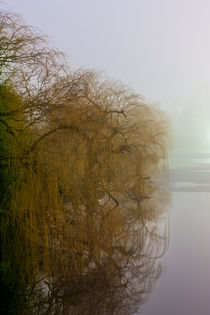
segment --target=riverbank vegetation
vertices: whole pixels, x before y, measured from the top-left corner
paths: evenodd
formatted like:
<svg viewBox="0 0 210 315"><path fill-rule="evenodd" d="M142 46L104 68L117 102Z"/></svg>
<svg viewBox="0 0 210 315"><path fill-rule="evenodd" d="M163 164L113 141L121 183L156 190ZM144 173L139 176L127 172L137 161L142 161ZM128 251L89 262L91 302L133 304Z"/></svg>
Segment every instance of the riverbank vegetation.
<svg viewBox="0 0 210 315"><path fill-rule="evenodd" d="M146 103L144 99L129 88L116 81L106 79L94 71L85 70L71 71L62 53L49 47L48 41L30 27L24 25L20 18L12 14L1 12L0 17L0 161L1 189L0 220L1 256L0 269L1 277L0 290L1 314L129 314L128 309L143 301L160 271L154 259L165 250L165 238L159 235L155 224L162 209L157 203L160 196L152 180L152 174L165 165L167 154L167 137L168 127L167 120L161 111Z"/></svg>

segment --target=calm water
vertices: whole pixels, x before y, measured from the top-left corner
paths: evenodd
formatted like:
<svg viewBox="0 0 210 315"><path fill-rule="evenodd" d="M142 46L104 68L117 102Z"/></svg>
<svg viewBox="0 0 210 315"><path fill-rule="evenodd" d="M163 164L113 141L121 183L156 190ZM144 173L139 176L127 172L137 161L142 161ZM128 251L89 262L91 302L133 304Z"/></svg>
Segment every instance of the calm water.
<svg viewBox="0 0 210 315"><path fill-rule="evenodd" d="M139 310L138 314L149 315L210 315L210 154L197 154L195 155L186 155L170 172L170 179L171 201L169 209L169 248L161 261L163 268L163 273L154 285L152 292L146 303Z"/></svg>

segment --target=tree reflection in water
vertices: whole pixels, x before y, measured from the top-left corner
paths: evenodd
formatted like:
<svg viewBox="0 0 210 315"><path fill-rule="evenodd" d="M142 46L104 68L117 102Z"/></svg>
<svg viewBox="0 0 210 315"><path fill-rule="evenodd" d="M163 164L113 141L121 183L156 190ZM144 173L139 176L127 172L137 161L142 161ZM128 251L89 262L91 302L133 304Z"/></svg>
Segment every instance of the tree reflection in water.
<svg viewBox="0 0 210 315"><path fill-rule="evenodd" d="M101 251L97 260L90 259L88 252L93 244L86 245L85 253L77 253L78 256L87 255L83 262L85 267L82 272L78 270L78 266L73 268L70 273L63 273L60 269L60 273L43 280L37 285L36 291L36 313L41 314L131 314L135 313L148 297L151 292L154 283L159 277L161 273L161 266L158 260L165 252L167 248L168 238L168 234L167 215L164 211L168 201L168 194L159 190L155 190L152 194L151 198L139 203L132 204L126 201L124 205L126 211L123 211L123 230L122 226L119 234L107 240L107 234L100 235L100 240L92 240L94 244L98 244L97 252ZM82 268L82 264L80 260L80 268Z"/></svg>

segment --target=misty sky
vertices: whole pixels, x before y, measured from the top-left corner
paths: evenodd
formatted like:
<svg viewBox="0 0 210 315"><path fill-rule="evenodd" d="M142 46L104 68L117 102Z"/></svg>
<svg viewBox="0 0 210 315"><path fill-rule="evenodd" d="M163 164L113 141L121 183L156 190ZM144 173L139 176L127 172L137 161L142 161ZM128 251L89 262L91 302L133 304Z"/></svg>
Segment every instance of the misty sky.
<svg viewBox="0 0 210 315"><path fill-rule="evenodd" d="M54 45L67 54L72 68L90 68L104 71L108 77L115 78L130 86L152 103L160 104L161 108L167 111L171 118L176 148L181 147L188 149L193 146L198 150L210 151L210 0L204 0L57 0L11 0L1 7L22 15L26 23L37 27L52 39Z"/></svg>

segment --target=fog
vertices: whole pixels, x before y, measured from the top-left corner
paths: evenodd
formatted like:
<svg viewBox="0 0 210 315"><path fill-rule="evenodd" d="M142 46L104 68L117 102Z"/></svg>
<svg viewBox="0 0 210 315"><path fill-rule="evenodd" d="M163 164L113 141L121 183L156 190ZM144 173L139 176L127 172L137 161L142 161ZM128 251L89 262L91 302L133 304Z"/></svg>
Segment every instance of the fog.
<svg viewBox="0 0 210 315"><path fill-rule="evenodd" d="M53 47L57 47L65 53L73 70L83 68L101 71L102 76L117 80L131 87L145 98L145 102L155 105L167 113L171 126L171 150L169 156L169 180L166 184L171 194L171 201L169 212L169 246L166 254L161 261L162 267L164 271L163 275L156 277L156 285L143 311L143 315L160 314L178 315L199 314L204 315L209 314L209 276L209 208L210 200L209 196L210 186L209 174L210 166L210 91L209 87L210 77L210 1L206 0L99 0L79 0L75 1L63 0L47 0L43 1L11 0L9 4L2 4L7 10L19 13L27 23L39 29L50 38Z"/></svg>
<svg viewBox="0 0 210 315"><path fill-rule="evenodd" d="M53 39L53 44L66 53L73 68L92 68L104 71L105 75L117 79L130 86L152 103L158 104L163 109L167 111L171 119L174 147L187 149L193 147L195 152L201 149L205 151L209 151L210 135L209 119L210 115L210 94L209 90L210 74L210 40L209 36L210 30L210 2L205 0L200 1L184 0L171 1L167 0L134 0L130 1L120 0L110 1L85 0L71 1L41 1L11 0L8 9L20 13L28 23L39 28Z"/></svg>

